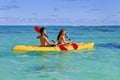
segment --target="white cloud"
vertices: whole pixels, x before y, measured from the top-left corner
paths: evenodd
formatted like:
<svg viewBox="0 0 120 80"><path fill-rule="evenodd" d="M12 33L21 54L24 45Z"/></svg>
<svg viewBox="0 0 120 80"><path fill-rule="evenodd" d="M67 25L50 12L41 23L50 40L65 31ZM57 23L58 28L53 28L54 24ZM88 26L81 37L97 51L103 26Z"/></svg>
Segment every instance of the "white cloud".
<svg viewBox="0 0 120 80"><path fill-rule="evenodd" d="M15 18L11 17L0 17L0 24L30 24L35 23L39 21L39 19L33 18L25 18L13 17Z"/></svg>

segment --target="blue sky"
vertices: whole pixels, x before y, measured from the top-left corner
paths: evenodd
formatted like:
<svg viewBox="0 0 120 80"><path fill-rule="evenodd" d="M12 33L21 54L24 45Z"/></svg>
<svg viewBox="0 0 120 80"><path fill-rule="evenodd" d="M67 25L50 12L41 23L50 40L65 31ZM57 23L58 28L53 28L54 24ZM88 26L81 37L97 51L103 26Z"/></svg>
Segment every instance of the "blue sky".
<svg viewBox="0 0 120 80"><path fill-rule="evenodd" d="M120 0L0 0L0 25L120 25Z"/></svg>

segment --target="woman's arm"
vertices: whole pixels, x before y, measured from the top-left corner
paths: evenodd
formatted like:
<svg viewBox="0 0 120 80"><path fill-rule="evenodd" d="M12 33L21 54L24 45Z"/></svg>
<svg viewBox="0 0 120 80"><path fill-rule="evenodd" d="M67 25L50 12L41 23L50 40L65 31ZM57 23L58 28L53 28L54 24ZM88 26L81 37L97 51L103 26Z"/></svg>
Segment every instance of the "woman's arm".
<svg viewBox="0 0 120 80"><path fill-rule="evenodd" d="M40 32L37 37L38 40L40 37Z"/></svg>
<svg viewBox="0 0 120 80"><path fill-rule="evenodd" d="M49 46L51 44L45 36L45 41Z"/></svg>
<svg viewBox="0 0 120 80"><path fill-rule="evenodd" d="M65 38L66 37L62 37L62 40L64 44L71 44L73 42L69 41L71 42L68 41L68 43Z"/></svg>
<svg viewBox="0 0 120 80"><path fill-rule="evenodd" d="M65 39L65 37L61 37L61 41L62 40L64 44L67 43Z"/></svg>
<svg viewBox="0 0 120 80"><path fill-rule="evenodd" d="M37 39L41 38L40 37L40 36L41 35L37 36Z"/></svg>

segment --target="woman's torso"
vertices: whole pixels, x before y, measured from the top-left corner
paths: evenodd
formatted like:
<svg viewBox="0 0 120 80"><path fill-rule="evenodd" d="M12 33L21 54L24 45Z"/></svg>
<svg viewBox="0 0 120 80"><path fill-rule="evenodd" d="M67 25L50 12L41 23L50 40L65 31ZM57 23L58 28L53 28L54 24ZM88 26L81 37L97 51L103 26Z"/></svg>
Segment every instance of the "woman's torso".
<svg viewBox="0 0 120 80"><path fill-rule="evenodd" d="M60 36L58 40L58 43L56 44L64 44L63 38L64 40L65 36Z"/></svg>

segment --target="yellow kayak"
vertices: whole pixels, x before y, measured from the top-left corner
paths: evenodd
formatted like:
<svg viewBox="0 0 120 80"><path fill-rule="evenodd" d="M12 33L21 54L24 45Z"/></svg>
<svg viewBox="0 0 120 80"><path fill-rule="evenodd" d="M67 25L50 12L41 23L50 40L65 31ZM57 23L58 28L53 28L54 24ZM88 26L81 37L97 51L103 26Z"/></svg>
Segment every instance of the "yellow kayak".
<svg viewBox="0 0 120 80"><path fill-rule="evenodd" d="M30 45L32 46L24 45L16 45L13 49L13 51L18 52L25 52L38 51L62 51L59 46L53 47L45 47ZM77 50L90 50L94 48L94 42L86 42L88 43L83 43L77 44L78 46ZM66 45L68 46L64 46L68 51L73 50L74 50L73 46L71 45Z"/></svg>

